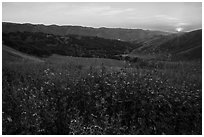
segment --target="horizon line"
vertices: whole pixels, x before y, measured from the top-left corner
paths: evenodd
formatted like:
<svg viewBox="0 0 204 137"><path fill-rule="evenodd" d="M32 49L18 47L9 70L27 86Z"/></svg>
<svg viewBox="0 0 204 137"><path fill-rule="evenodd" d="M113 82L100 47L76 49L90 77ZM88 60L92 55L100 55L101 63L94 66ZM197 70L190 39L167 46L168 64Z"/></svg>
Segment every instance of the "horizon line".
<svg viewBox="0 0 204 137"><path fill-rule="evenodd" d="M88 26L82 25L78 25L66 24L68 25L64 24L63 25L57 24L47 24L39 23L23 22L18 22L6 21L2 21L2 23L6 23L17 24L26 25L24 24L37 25L43 25L48 27L51 26L67 27L71 26L74 27L82 27L86 28L99 29L105 28L108 29L120 29L133 30L137 30L152 31L156 31L160 32L173 33L189 32L197 30L202 30L202 28L198 28L187 31L183 31L179 32L175 31L167 31L159 30L151 29L135 28L118 27L108 27L104 26L98 27Z"/></svg>

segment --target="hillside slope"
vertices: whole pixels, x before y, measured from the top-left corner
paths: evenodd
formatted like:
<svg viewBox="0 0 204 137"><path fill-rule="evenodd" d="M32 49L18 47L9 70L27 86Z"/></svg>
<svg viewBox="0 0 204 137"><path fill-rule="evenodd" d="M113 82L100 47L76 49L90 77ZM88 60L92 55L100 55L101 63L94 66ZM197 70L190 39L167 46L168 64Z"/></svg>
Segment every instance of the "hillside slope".
<svg viewBox="0 0 204 137"><path fill-rule="evenodd" d="M57 54L62 55L80 57L90 57L109 58L113 58L116 56L115 55L127 53L131 51L135 48L139 46L139 45L134 44L126 42L101 38L96 37L80 36L76 35L62 36L47 34L39 32L31 33L33 32L12 32L8 33L3 33L3 37L2 38L6 45L7 45L13 48L22 52L40 57L44 57L49 56L53 54Z"/></svg>
<svg viewBox="0 0 204 137"><path fill-rule="evenodd" d="M3 44L2 47L2 61L5 62L10 62L23 61L27 60L37 62L44 62L44 61L36 57L23 53L14 49Z"/></svg>
<svg viewBox="0 0 204 137"><path fill-rule="evenodd" d="M132 51L132 54L142 53L145 54L154 54L152 55L158 54L162 54L170 57L173 59L185 59L189 60L196 59L201 59L202 57L202 30L200 29L201 30L190 31L192 32L180 33L167 36L161 36L155 37L146 41L140 43L142 46Z"/></svg>
<svg viewBox="0 0 204 137"><path fill-rule="evenodd" d="M173 57L174 58L190 59L202 59L202 30L197 30L193 31L179 35L166 42L162 44L158 47L156 48L160 51L170 53Z"/></svg>

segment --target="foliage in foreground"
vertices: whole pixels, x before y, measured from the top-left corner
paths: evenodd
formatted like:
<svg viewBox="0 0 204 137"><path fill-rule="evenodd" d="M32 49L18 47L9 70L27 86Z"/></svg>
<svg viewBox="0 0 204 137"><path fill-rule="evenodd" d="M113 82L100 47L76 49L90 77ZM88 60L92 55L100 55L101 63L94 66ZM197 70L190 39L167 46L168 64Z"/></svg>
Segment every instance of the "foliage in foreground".
<svg viewBox="0 0 204 137"><path fill-rule="evenodd" d="M182 84L171 83L163 74L155 70L147 72L139 73L136 70L134 73L123 70L116 72L107 72L103 66L99 71L94 71L91 68L86 75L78 79L73 79L69 71L65 67L62 71L58 71L49 66L34 67L33 70L23 71L27 68L9 67L3 67L3 102L2 126L3 134L147 134L202 134L202 106L201 85L199 82L181 78ZM82 68L75 68L76 70Z"/></svg>

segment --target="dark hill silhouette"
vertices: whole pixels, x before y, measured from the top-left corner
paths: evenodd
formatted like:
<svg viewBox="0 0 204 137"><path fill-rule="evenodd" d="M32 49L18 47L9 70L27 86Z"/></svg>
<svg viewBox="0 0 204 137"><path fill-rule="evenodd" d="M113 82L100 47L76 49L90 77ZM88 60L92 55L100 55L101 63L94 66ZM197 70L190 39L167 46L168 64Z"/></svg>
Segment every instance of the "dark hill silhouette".
<svg viewBox="0 0 204 137"><path fill-rule="evenodd" d="M4 44L17 50L22 52L40 57L47 57L53 54L65 55L66 56L87 57L111 58L115 58L115 55L122 54L130 52L139 45L134 44L126 42L115 40L106 39L102 38L74 35L60 36L51 34L47 34L40 32L11 32L9 33L3 33L3 37L2 37Z"/></svg>

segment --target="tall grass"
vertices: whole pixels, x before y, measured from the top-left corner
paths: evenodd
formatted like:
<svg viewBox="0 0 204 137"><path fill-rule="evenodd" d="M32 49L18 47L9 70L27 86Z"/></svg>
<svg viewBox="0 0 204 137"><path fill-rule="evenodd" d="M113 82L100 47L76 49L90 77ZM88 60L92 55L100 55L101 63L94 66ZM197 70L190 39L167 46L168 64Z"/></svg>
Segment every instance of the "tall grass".
<svg viewBox="0 0 204 137"><path fill-rule="evenodd" d="M3 134L202 134L202 112L201 79L199 79L199 71L194 72L191 68L189 64L185 67L178 64L177 69L159 68L143 67L137 68L133 68L129 65L124 68L116 69L108 67L104 65L98 68L93 66L87 67L80 65L73 64L45 63L26 63L20 64L3 64L3 79L2 101L3 105L2 114L2 126Z"/></svg>

